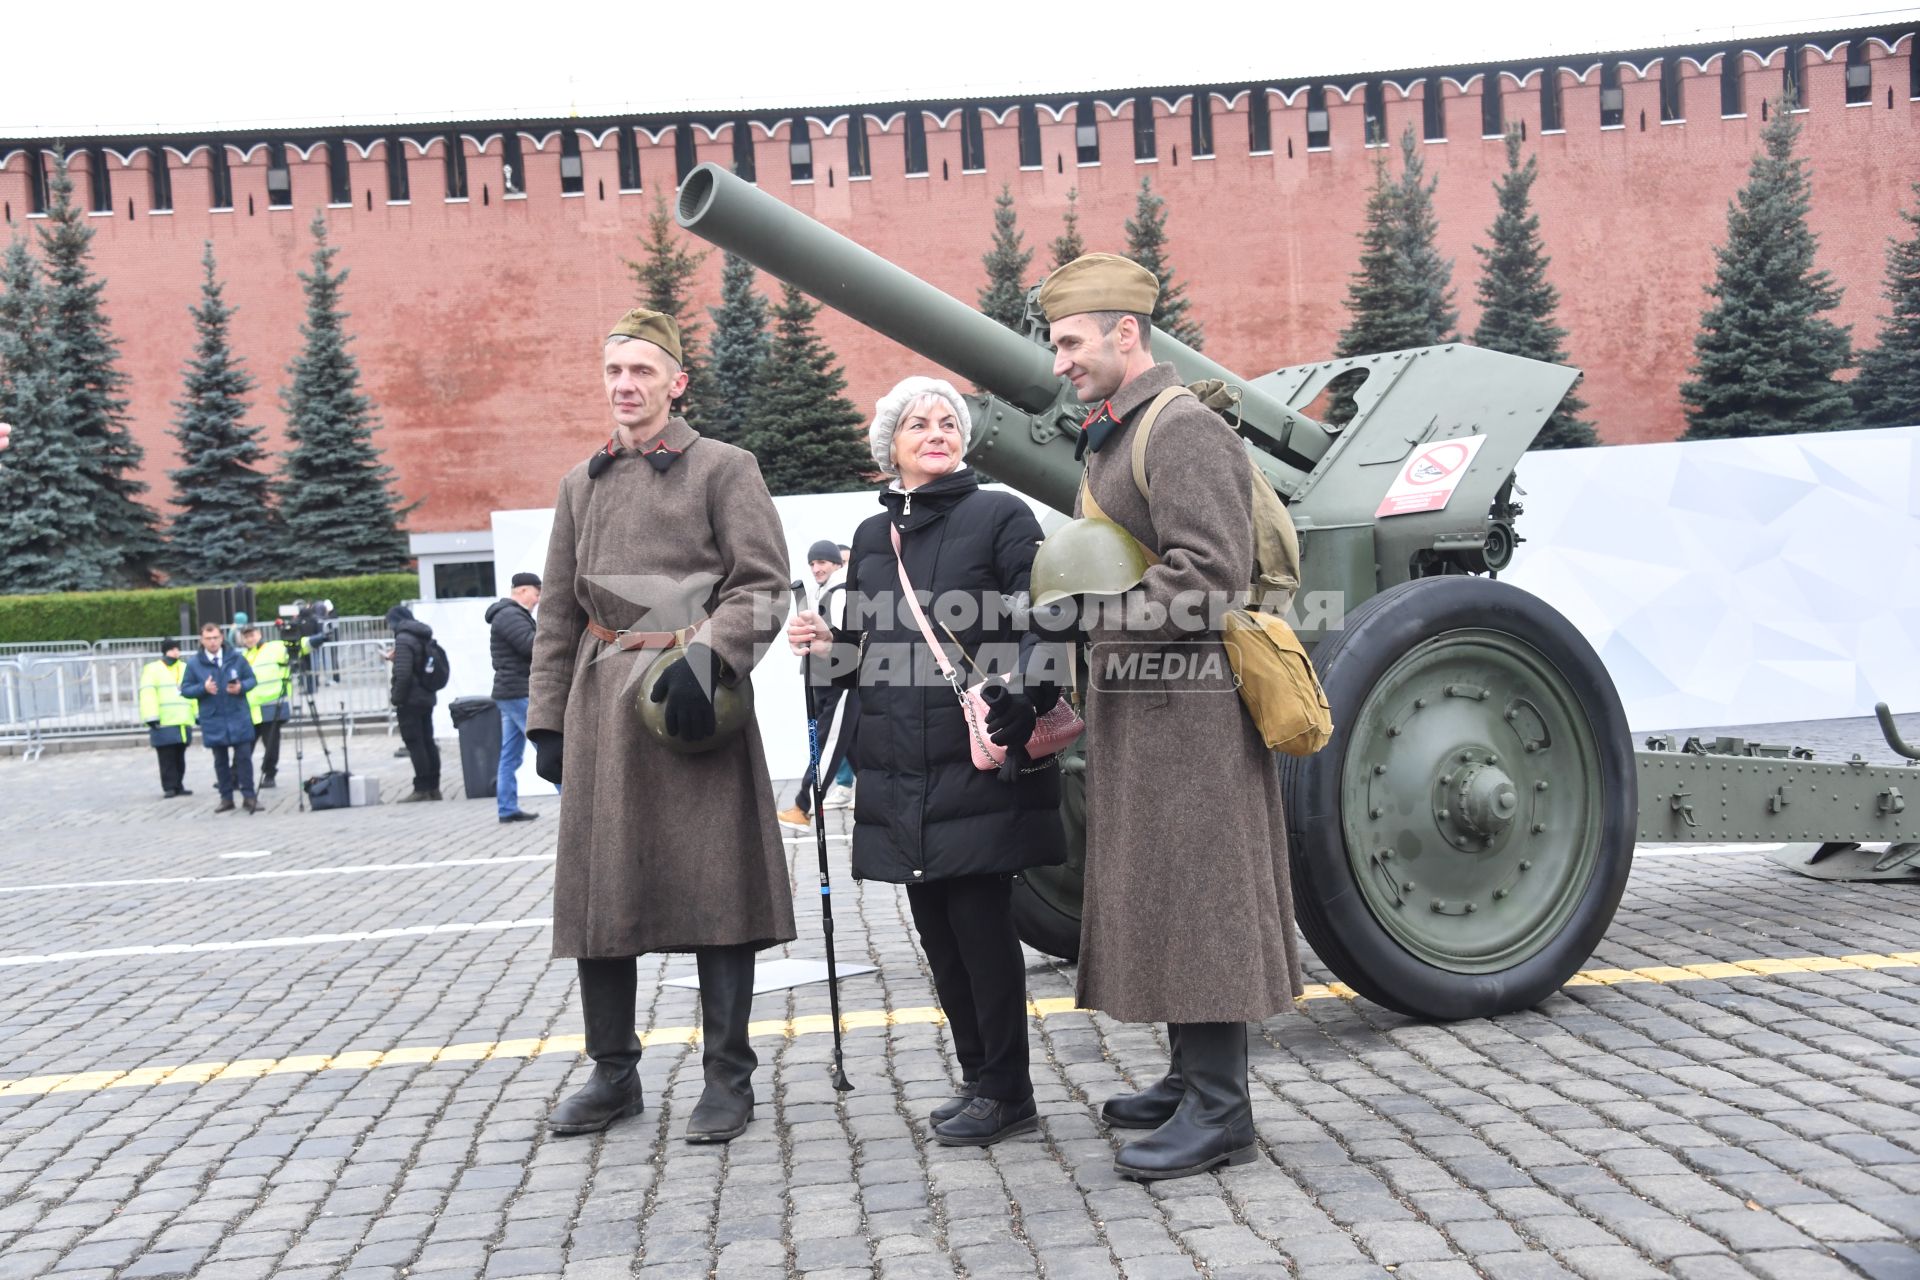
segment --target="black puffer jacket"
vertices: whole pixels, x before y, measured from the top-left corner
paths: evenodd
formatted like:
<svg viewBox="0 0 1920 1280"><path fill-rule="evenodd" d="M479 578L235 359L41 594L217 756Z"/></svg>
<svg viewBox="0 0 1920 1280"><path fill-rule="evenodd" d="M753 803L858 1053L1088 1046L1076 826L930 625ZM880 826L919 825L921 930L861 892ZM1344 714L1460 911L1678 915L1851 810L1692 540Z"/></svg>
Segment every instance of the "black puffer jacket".
<svg viewBox="0 0 1920 1280"><path fill-rule="evenodd" d="M484 616L490 627L490 652L494 675L492 696L496 701L528 698L531 659L536 631L534 616L516 600L504 597L489 607Z"/></svg>
<svg viewBox="0 0 1920 1280"><path fill-rule="evenodd" d="M1027 505L1011 494L982 492L975 472L969 469L930 482L909 494L891 491L880 497L886 510L859 525L848 558L846 627L835 635L842 646L864 644L854 754L857 779L852 857L855 878L912 884L973 874L1006 873L1064 861L1058 766L1050 763L1011 782L973 766L967 724L953 690L939 679L911 613L904 611L889 527L899 523L906 568L916 590L937 602L925 612L942 640L940 599L951 592L977 601L1025 593L1041 529ZM990 670L1007 671L1032 643L1001 611L989 627L981 609L950 623L963 648ZM908 672L918 667L924 679L917 687ZM962 664L967 684L979 680Z"/></svg>
<svg viewBox="0 0 1920 1280"><path fill-rule="evenodd" d="M395 708L432 708L437 702L436 694L421 683L419 676L433 634L430 627L414 619L409 611L398 608L389 612L389 623L395 638L391 676L390 701ZM396 612L406 615L396 619Z"/></svg>

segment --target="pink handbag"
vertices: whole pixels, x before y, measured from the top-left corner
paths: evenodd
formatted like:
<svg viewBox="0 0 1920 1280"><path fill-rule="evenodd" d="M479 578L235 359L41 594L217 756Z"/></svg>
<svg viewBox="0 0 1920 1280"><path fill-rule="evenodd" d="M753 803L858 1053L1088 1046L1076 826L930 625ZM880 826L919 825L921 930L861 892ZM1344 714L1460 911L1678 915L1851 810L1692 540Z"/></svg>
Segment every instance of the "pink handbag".
<svg viewBox="0 0 1920 1280"><path fill-rule="evenodd" d="M1008 749L992 741L984 727L990 707L1008 688L1008 677L983 675L980 683L967 688L935 638L905 570L898 527L891 528L899 578L905 594L906 602L942 673L955 692L969 727L973 766L984 771L999 771L1004 765ZM1023 748L1030 760L1039 761L1073 744L1085 730L1084 722L1063 695L1047 713L1038 717L1033 734Z"/></svg>

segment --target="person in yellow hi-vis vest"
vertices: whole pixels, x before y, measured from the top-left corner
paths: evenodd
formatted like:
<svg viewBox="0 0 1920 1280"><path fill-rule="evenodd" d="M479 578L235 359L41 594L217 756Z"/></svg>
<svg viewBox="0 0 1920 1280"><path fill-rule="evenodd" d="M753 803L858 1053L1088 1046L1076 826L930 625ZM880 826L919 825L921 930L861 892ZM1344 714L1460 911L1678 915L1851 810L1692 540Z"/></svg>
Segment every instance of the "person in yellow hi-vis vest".
<svg viewBox="0 0 1920 1280"><path fill-rule="evenodd" d="M263 640L259 625L249 624L240 632L244 655L255 674L257 683L248 694L251 715L256 731L256 739L263 747L258 786L262 790L275 788L282 726L290 717L289 655L286 643L277 638Z"/></svg>
<svg viewBox="0 0 1920 1280"><path fill-rule="evenodd" d="M185 674L185 664L180 655L180 642L168 639L163 645L162 657L146 664L141 673L139 703L141 717L149 729L149 739L157 754L164 799L193 794L184 785L186 750L191 741L198 710L196 703L180 694L180 686Z"/></svg>

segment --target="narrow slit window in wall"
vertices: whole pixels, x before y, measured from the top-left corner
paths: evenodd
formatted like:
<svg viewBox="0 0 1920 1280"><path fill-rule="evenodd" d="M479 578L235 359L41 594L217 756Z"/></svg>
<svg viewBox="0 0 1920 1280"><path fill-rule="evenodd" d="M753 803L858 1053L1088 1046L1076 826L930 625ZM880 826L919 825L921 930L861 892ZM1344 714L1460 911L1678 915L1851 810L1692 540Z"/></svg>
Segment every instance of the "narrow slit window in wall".
<svg viewBox="0 0 1920 1280"><path fill-rule="evenodd" d="M619 182L621 191L638 191L642 189L640 156L635 129L629 125L617 126Z"/></svg>
<svg viewBox="0 0 1920 1280"><path fill-rule="evenodd" d="M561 130L560 170L561 188L563 194L582 194L584 190L584 171L578 130L569 126Z"/></svg>
<svg viewBox="0 0 1920 1280"><path fill-rule="evenodd" d="M173 208L169 162L165 146L151 145L147 148L149 165L151 208L154 212L170 212Z"/></svg>
<svg viewBox="0 0 1920 1280"><path fill-rule="evenodd" d="M1208 157L1214 154L1212 112L1212 93L1203 89L1194 91L1190 121L1190 150L1193 157Z"/></svg>
<svg viewBox="0 0 1920 1280"><path fill-rule="evenodd" d="M1782 96L1788 107L1795 109L1803 108L1807 105L1804 92L1806 55L1804 46L1795 44L1788 47L1782 69Z"/></svg>
<svg viewBox="0 0 1920 1280"><path fill-rule="evenodd" d="M87 148L90 203L93 212L109 213L113 211L110 174L108 169L105 149L98 146Z"/></svg>
<svg viewBox="0 0 1920 1280"><path fill-rule="evenodd" d="M450 200L463 200L468 198L467 166L461 137L456 133L448 133L443 137L446 198Z"/></svg>
<svg viewBox="0 0 1920 1280"><path fill-rule="evenodd" d="M1562 89L1560 79L1560 67L1548 64L1541 72L1540 104L1541 108L1541 127L1543 131L1559 131L1564 129Z"/></svg>
<svg viewBox="0 0 1920 1280"><path fill-rule="evenodd" d="M404 141L399 135L392 135L385 140L385 165L387 184L387 199L391 204L410 201L410 179Z"/></svg>
<svg viewBox="0 0 1920 1280"><path fill-rule="evenodd" d="M1023 168L1039 168L1043 162L1037 108L1032 102L1019 105L1018 113L1019 164Z"/></svg>
<svg viewBox="0 0 1920 1280"><path fill-rule="evenodd" d="M1077 162L1081 164L1097 164L1099 160L1099 137L1094 104L1090 101L1081 101L1076 106L1076 129L1075 134Z"/></svg>
<svg viewBox="0 0 1920 1280"><path fill-rule="evenodd" d="M523 195L526 191L526 173L522 140L517 132L510 130L502 135L502 173L503 195Z"/></svg>
<svg viewBox="0 0 1920 1280"><path fill-rule="evenodd" d="M1602 64L1601 70L1599 106L1601 127L1618 127L1624 125L1624 95L1620 81L1618 62L1610 60Z"/></svg>
<svg viewBox="0 0 1920 1280"><path fill-rule="evenodd" d="M351 205L351 177L345 140L336 138L326 141L329 187L329 202L334 205Z"/></svg>
<svg viewBox="0 0 1920 1280"><path fill-rule="evenodd" d="M35 214L46 214L49 198L49 187L47 173L47 157L39 147L27 147L25 151L29 184L29 212Z"/></svg>
<svg viewBox="0 0 1920 1280"><path fill-rule="evenodd" d="M961 109L961 159L963 172L980 172L986 170L983 124L981 110L976 105Z"/></svg>
<svg viewBox="0 0 1920 1280"><path fill-rule="evenodd" d="M1909 82L1908 91L1910 99L1920 100L1920 31L1910 32L1909 51Z"/></svg>
<svg viewBox="0 0 1920 1280"><path fill-rule="evenodd" d="M683 122L675 126L675 160L677 181L684 182L687 177L699 163L697 149L693 133L694 126L688 122Z"/></svg>
<svg viewBox="0 0 1920 1280"><path fill-rule="evenodd" d="M269 208L292 208L292 203L289 164L284 143L275 141L268 144L267 149L268 161L266 175L266 185Z"/></svg>
<svg viewBox="0 0 1920 1280"><path fill-rule="evenodd" d="M909 175L926 175L928 171L928 161L924 113L917 107L907 109L905 115L904 140L905 172Z"/></svg>
<svg viewBox="0 0 1920 1280"><path fill-rule="evenodd" d="M1445 99L1441 78L1437 76L1427 76L1424 81L1422 111L1423 139L1427 141L1445 140L1446 136Z"/></svg>
<svg viewBox="0 0 1920 1280"><path fill-rule="evenodd" d="M751 122L745 119L733 121L731 148L733 172L747 182L757 182L756 161Z"/></svg>
<svg viewBox="0 0 1920 1280"><path fill-rule="evenodd" d="M1248 116L1249 150L1254 153L1272 153L1270 104L1268 91L1265 86L1256 86L1249 89L1249 111Z"/></svg>
<svg viewBox="0 0 1920 1280"><path fill-rule="evenodd" d="M1326 103L1325 89L1316 84L1307 90L1306 141L1309 149L1327 149L1330 145L1330 119Z"/></svg>
<svg viewBox="0 0 1920 1280"><path fill-rule="evenodd" d="M1153 98L1149 95L1143 94L1135 96L1133 123L1134 147L1136 160L1151 160L1157 158L1157 143L1155 127Z"/></svg>
<svg viewBox="0 0 1920 1280"><path fill-rule="evenodd" d="M1684 120L1684 86L1680 56L1671 54L1662 59L1660 83L1660 117L1663 122Z"/></svg>
<svg viewBox="0 0 1920 1280"><path fill-rule="evenodd" d="M1744 89L1744 52L1739 49L1729 49L1723 55L1720 79L1722 116L1738 116L1745 114Z"/></svg>
<svg viewBox="0 0 1920 1280"><path fill-rule="evenodd" d="M1484 75L1482 90L1482 132L1484 137L1500 137L1505 130L1500 72L1489 69Z"/></svg>
<svg viewBox="0 0 1920 1280"><path fill-rule="evenodd" d="M1867 57L1867 45L1865 40L1857 39L1849 42L1846 66L1846 87L1845 102L1850 105L1870 103L1872 92L1872 69Z"/></svg>
<svg viewBox="0 0 1920 1280"><path fill-rule="evenodd" d="M790 134L789 151L791 180L795 182L812 181L814 176L813 167L813 153L809 124L805 117L794 117L789 122Z"/></svg>
<svg viewBox="0 0 1920 1280"><path fill-rule="evenodd" d="M234 206L234 201L230 162L224 142L209 143L209 166L210 208L220 210L231 210Z"/></svg>
<svg viewBox="0 0 1920 1280"><path fill-rule="evenodd" d="M847 150L848 173L850 177L866 178L871 176L871 162L866 115L856 111L848 121Z"/></svg>
<svg viewBox="0 0 1920 1280"><path fill-rule="evenodd" d="M1363 93L1363 112L1365 143L1369 147L1385 145L1387 139L1383 83L1377 79L1366 82Z"/></svg>

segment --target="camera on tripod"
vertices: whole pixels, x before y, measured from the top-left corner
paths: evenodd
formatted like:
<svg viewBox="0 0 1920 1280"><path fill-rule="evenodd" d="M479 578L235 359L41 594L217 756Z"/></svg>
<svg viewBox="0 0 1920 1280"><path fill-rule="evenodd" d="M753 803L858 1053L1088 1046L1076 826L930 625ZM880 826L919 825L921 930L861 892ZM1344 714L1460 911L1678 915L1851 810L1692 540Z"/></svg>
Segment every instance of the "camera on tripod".
<svg viewBox="0 0 1920 1280"><path fill-rule="evenodd" d="M336 627L332 602L328 600L312 601L296 600L278 607L274 621L276 635L286 646L292 671L302 677L303 692L310 696L313 690L314 657L334 634Z"/></svg>

